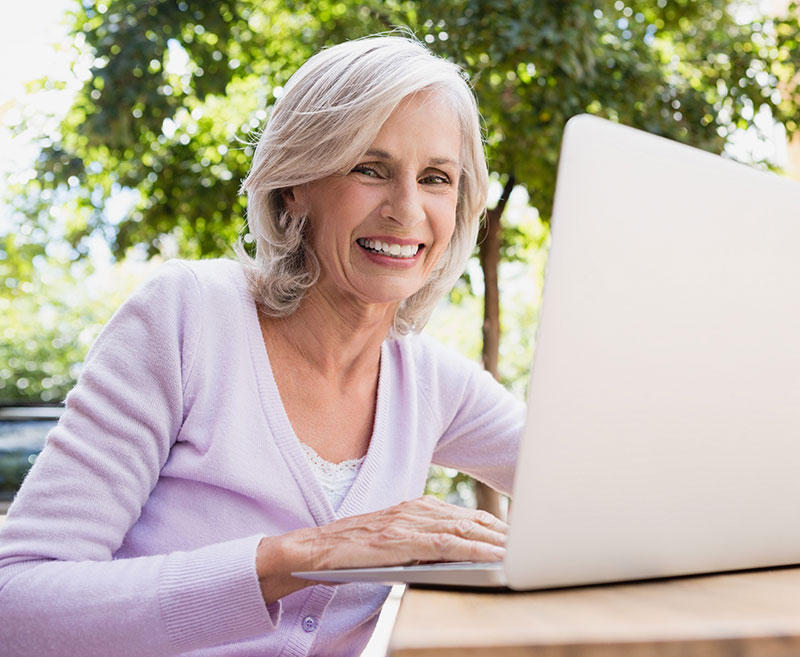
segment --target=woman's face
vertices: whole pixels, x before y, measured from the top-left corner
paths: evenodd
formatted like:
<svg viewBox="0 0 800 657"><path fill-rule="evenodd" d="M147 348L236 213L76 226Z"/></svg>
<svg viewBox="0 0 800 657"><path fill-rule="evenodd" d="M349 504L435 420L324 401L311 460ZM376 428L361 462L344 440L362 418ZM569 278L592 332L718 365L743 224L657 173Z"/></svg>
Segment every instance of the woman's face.
<svg viewBox="0 0 800 657"><path fill-rule="evenodd" d="M368 304L394 304L410 296L422 287L447 246L454 230L461 161L461 137L449 105L435 93L423 92L405 99L383 125L377 137L355 167L345 175L334 175L290 190L285 197L290 210L308 212L311 229L311 243L321 265L321 274L317 288L344 301Z"/></svg>

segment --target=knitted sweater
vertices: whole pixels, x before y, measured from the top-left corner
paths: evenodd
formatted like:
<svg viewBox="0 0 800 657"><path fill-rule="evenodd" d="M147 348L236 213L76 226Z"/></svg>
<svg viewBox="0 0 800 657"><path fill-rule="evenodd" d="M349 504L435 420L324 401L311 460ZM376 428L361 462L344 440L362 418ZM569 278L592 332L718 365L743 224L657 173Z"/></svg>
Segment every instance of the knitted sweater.
<svg viewBox="0 0 800 657"><path fill-rule="evenodd" d="M263 603L255 569L255 550L261 538L380 509L422 494L431 462L467 471L501 491L509 491L525 407L475 364L423 336L409 336L382 344L375 425L364 464L337 512L332 509L314 475L289 422L272 375L253 300L239 264L229 260L166 263L120 307L93 346L63 414L12 505L0 533L0 650L3 655L137 656L357 655L369 638L389 587L374 584L318 585L295 592L268 607Z"/></svg>

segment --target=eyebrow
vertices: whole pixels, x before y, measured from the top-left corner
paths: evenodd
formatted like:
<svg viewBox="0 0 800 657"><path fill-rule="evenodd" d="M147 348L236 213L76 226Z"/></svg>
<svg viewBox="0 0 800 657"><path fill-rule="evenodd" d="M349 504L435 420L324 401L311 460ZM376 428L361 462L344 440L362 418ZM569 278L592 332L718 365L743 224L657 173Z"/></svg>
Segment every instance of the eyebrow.
<svg viewBox="0 0 800 657"><path fill-rule="evenodd" d="M367 156L385 160L391 160L393 159L390 153L379 149L370 149L364 154ZM458 167L459 163L456 161L449 158L439 157L430 158L430 164L437 166L446 164Z"/></svg>

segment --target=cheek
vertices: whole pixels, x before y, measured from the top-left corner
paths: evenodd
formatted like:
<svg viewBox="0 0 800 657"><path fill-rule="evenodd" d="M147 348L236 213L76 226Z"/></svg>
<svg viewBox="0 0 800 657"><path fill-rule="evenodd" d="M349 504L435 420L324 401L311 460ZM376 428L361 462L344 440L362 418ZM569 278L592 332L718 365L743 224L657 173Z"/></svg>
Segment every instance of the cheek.
<svg viewBox="0 0 800 657"><path fill-rule="evenodd" d="M348 242L349 233L352 228L349 224L348 217L352 216L352 212L346 201L340 202L328 200L319 202L312 207L309 214L312 230L314 246L320 251L342 250L342 244Z"/></svg>
<svg viewBox="0 0 800 657"><path fill-rule="evenodd" d="M437 215L434 229L437 240L443 241L448 244L454 231L456 220L455 216L456 212L456 201L449 202L443 202L437 210Z"/></svg>
<svg viewBox="0 0 800 657"><path fill-rule="evenodd" d="M442 257L445 253L450 245L455 228L455 219L454 212L442 216L434 232L434 245L430 254L434 266L440 263Z"/></svg>

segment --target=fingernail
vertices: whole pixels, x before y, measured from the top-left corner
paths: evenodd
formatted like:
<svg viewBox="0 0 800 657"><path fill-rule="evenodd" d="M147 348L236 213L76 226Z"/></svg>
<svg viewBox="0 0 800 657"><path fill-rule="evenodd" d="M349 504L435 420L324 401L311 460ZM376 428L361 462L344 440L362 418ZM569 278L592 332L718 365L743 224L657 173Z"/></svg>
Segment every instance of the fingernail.
<svg viewBox="0 0 800 657"><path fill-rule="evenodd" d="M506 553L506 549L503 547L497 546L493 546L491 549L492 553L496 556L500 558L504 558Z"/></svg>

